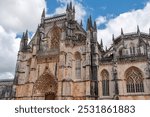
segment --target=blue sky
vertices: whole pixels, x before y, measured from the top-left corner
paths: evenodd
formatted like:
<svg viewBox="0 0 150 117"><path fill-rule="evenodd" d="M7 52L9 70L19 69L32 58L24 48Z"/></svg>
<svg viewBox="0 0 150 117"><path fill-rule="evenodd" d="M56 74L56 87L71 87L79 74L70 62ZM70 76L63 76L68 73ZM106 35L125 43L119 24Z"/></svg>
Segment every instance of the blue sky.
<svg viewBox="0 0 150 117"><path fill-rule="evenodd" d="M105 16L109 19L113 18L123 13L130 11L144 8L144 7L149 0L75 0L80 3L81 3L87 12L86 17L85 15L85 19L90 15L92 15L93 19L96 19L99 15L104 16ZM62 2L59 2L62 0L58 1L60 0L46 0L48 13L50 14L54 12L56 8L61 6Z"/></svg>

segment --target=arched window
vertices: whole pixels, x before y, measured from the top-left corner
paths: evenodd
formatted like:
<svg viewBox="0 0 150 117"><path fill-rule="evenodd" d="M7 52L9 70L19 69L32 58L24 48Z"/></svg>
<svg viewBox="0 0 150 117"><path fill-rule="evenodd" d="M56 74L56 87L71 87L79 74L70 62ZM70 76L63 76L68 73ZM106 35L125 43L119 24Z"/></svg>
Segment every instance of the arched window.
<svg viewBox="0 0 150 117"><path fill-rule="evenodd" d="M102 88L103 96L109 96L109 74L107 70L103 70L101 73L102 79Z"/></svg>
<svg viewBox="0 0 150 117"><path fill-rule="evenodd" d="M135 53L135 47L134 43L130 43L130 53L131 55L135 55L136 51Z"/></svg>
<svg viewBox="0 0 150 117"><path fill-rule="evenodd" d="M75 55L75 68L76 78L79 79L81 78L81 54L78 52L76 52Z"/></svg>
<svg viewBox="0 0 150 117"><path fill-rule="evenodd" d="M132 67L130 68L125 72L126 80L126 84L127 92L130 93L140 92L144 92L143 78L142 75L141 71L137 68L136 67Z"/></svg>

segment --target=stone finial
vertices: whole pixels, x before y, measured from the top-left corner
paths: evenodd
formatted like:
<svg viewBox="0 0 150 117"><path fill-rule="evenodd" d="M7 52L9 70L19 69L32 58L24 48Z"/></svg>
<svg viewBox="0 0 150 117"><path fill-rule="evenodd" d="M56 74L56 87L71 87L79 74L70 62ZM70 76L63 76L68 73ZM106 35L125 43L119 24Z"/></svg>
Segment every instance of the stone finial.
<svg viewBox="0 0 150 117"><path fill-rule="evenodd" d="M137 33L140 34L139 24L138 26L137 24Z"/></svg>
<svg viewBox="0 0 150 117"><path fill-rule="evenodd" d="M87 22L86 29L87 31L90 30L90 22L88 17Z"/></svg>
<svg viewBox="0 0 150 117"><path fill-rule="evenodd" d="M114 37L114 33L112 36L112 40L114 43L115 38Z"/></svg>
<svg viewBox="0 0 150 117"><path fill-rule="evenodd" d="M121 27L121 35L124 35L123 30Z"/></svg>
<svg viewBox="0 0 150 117"><path fill-rule="evenodd" d="M97 25L95 20L94 23L94 30L97 31Z"/></svg>
<svg viewBox="0 0 150 117"><path fill-rule="evenodd" d="M83 26L82 21L81 19L80 26Z"/></svg>
<svg viewBox="0 0 150 117"><path fill-rule="evenodd" d="M72 0L70 3L70 8L72 11Z"/></svg>
<svg viewBox="0 0 150 117"><path fill-rule="evenodd" d="M101 46L103 49L103 40L101 38Z"/></svg>
<svg viewBox="0 0 150 117"><path fill-rule="evenodd" d="M45 9L44 7L42 14L42 18L45 18Z"/></svg>
<svg viewBox="0 0 150 117"><path fill-rule="evenodd" d="M92 26L92 18L90 14L89 21L90 29Z"/></svg>
<svg viewBox="0 0 150 117"><path fill-rule="evenodd" d="M73 11L75 14L75 6L73 6Z"/></svg>
<svg viewBox="0 0 150 117"><path fill-rule="evenodd" d="M26 39L28 39L28 31L27 29L24 37Z"/></svg>

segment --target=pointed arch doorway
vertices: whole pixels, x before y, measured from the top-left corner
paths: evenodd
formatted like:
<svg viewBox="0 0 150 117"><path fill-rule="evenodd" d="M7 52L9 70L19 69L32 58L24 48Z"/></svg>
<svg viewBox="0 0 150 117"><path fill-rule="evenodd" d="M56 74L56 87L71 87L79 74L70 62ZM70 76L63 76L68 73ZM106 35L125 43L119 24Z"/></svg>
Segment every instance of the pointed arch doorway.
<svg viewBox="0 0 150 117"><path fill-rule="evenodd" d="M46 71L47 72L42 73L44 74L40 76L35 83L33 89L33 93L34 97L41 97L42 99L49 100L54 100L56 99L57 87L57 82L55 77L50 73Z"/></svg>
<svg viewBox="0 0 150 117"><path fill-rule="evenodd" d="M46 93L45 96L45 100L55 100L55 96L56 98L55 93Z"/></svg>

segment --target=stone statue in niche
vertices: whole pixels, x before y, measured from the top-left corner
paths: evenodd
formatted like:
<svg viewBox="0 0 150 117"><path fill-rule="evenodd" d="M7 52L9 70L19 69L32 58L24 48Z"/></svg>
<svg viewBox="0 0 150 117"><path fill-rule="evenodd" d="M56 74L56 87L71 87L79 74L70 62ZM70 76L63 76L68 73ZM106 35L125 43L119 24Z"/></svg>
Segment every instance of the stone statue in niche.
<svg viewBox="0 0 150 117"><path fill-rule="evenodd" d="M59 48L59 44L61 35L61 30L56 24L55 22L54 25L51 31L51 48Z"/></svg>
<svg viewBox="0 0 150 117"><path fill-rule="evenodd" d="M43 26L39 27L40 37L42 41L45 37L45 31L43 27L41 27Z"/></svg>
<svg viewBox="0 0 150 117"><path fill-rule="evenodd" d="M42 51L46 51L48 48L47 40L46 39L44 40L45 39L41 40L41 44L40 47Z"/></svg>
<svg viewBox="0 0 150 117"><path fill-rule="evenodd" d="M42 51L46 51L48 48L48 43L46 38L44 37L46 37L45 34L45 30L43 26L39 27L40 36L41 42L41 43L40 47Z"/></svg>

